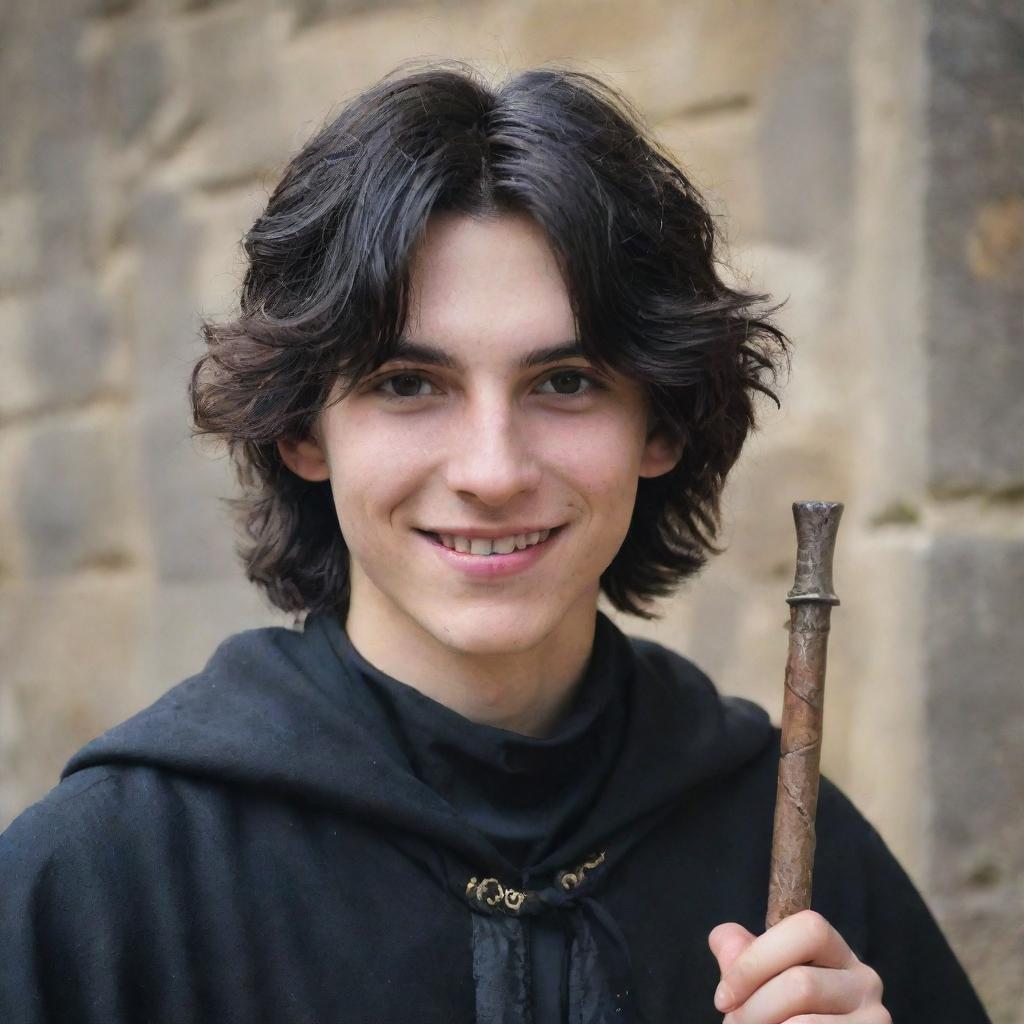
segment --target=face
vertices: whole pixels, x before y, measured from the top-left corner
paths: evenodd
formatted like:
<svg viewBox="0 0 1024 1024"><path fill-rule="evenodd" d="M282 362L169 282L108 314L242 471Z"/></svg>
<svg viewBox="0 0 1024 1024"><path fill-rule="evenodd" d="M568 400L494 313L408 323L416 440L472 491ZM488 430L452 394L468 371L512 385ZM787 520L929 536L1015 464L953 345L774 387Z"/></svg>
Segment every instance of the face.
<svg viewBox="0 0 1024 1024"><path fill-rule="evenodd" d="M668 472L679 456L659 435L648 435L648 407L642 387L624 376L599 376L576 350L576 335L570 300L543 231L524 215L507 215L483 220L447 213L433 217L413 263L411 312L404 336L405 355L385 365L321 414L314 439L280 444L285 463L306 479L330 478L340 526L350 553L352 592L348 624L372 622L372 631L476 655L512 653L563 640L567 630L592 628L601 577L627 534L639 478Z"/></svg>

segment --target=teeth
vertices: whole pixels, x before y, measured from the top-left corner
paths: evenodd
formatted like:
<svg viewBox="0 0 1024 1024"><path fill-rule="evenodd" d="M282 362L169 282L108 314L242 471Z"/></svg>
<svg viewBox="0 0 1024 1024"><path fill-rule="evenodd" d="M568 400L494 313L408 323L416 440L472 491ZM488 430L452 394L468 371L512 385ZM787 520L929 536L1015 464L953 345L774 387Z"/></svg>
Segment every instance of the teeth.
<svg viewBox="0 0 1024 1024"><path fill-rule="evenodd" d="M462 553L470 553L476 555L508 554L516 550L521 550L547 540L550 535L550 529L492 539L482 538L468 538L455 535L437 535L443 545Z"/></svg>

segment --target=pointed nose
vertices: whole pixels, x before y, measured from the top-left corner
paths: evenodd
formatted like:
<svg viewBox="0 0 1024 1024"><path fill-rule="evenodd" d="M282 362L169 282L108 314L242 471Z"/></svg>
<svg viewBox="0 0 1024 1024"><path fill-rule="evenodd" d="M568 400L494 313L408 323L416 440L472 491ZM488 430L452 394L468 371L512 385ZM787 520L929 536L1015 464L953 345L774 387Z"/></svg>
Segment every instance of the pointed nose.
<svg viewBox="0 0 1024 1024"><path fill-rule="evenodd" d="M488 506L499 507L508 504L518 495L532 491L539 485L541 474L539 465L522 424L517 421L515 410L505 405L492 405L467 418L460 426L453 439L446 471L446 483L451 490Z"/></svg>

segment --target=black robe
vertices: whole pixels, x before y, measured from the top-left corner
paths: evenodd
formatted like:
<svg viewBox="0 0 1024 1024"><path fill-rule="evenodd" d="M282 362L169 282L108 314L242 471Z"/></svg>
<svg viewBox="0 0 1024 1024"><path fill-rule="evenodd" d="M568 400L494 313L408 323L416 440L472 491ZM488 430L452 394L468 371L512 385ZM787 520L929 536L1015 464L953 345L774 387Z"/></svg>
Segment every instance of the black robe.
<svg viewBox="0 0 1024 1024"><path fill-rule="evenodd" d="M763 931L779 735L760 708L740 699L722 698L695 665L655 643L628 638L600 614L594 650L574 706L553 736L540 741L473 724L380 673L358 656L335 619L314 615L300 632L274 627L241 633L222 644L203 671L75 754L56 789L20 816L0 838L0 1022L89 1024L459 1022L491 1024L720 1022L711 1000L720 975L706 942L710 929L725 920ZM834 786L822 780L813 904L885 982L884 1003L898 1024L987 1020L966 977L917 892L874 830Z"/></svg>

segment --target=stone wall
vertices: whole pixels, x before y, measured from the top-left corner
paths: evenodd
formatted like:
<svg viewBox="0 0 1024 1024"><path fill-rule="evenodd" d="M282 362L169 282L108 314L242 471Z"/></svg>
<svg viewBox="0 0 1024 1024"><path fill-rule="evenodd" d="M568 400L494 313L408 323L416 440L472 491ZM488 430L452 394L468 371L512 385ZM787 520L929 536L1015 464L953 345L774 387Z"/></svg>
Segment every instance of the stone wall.
<svg viewBox="0 0 1024 1024"><path fill-rule="evenodd" d="M751 696L779 714L793 548L789 502L803 496L844 499L826 719L825 767L874 821L925 894L1000 1024L1024 1021L1024 823L1022 632L1017 626L1024 590L1024 376L1020 340L1024 259L1020 7L1007 1L790 0L370 2L354 0L7 0L0 23L0 824L53 784L64 760L82 743L198 667L227 632L279 620L242 581L220 497L232 491L226 464L189 441L183 383L198 349L198 316L230 313L241 277L237 242L261 206L288 156L337 105L408 57L462 57L494 75L548 61L571 63L621 85L726 218L734 273L788 301L780 319L796 344L782 413L769 409L727 492L726 552L651 625L623 619L627 631L656 636L698 660L727 691Z"/></svg>

